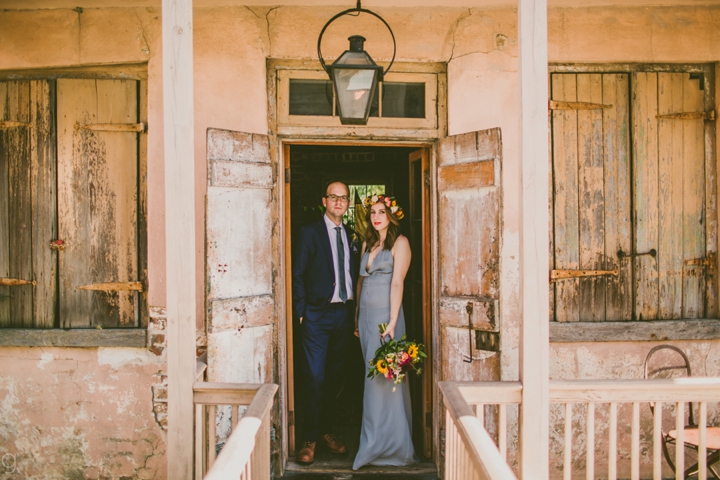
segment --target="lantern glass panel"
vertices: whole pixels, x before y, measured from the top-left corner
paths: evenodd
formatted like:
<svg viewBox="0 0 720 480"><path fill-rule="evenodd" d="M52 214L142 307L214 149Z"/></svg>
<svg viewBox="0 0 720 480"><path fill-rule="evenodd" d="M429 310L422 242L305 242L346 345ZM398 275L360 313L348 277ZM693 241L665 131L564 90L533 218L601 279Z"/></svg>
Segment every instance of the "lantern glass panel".
<svg viewBox="0 0 720 480"><path fill-rule="evenodd" d="M333 74L335 82L337 98L339 109L339 114L343 123L364 123L369 113L369 108L377 83L376 78L377 74L377 70L372 70L345 68L333 69Z"/></svg>

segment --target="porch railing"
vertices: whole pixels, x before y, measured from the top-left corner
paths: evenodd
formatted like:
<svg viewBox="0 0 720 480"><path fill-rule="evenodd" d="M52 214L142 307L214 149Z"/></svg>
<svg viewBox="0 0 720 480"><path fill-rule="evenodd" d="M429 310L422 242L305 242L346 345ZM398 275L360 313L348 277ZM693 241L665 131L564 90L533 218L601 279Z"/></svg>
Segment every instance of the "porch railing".
<svg viewBox="0 0 720 480"><path fill-rule="evenodd" d="M516 478L500 451L486 430L482 420L476 416L460 388L465 388L466 384L459 384L452 382L440 382L439 386L442 393L446 411L445 419L446 425L445 454L445 480L506 480ZM504 444L500 442L502 450Z"/></svg>
<svg viewBox="0 0 720 480"><path fill-rule="evenodd" d="M584 380L550 381L550 409L548 413L551 430L550 446L551 456L558 454L556 466L561 470L563 479L577 478L584 466L584 478L593 479L597 475L608 478L647 478L662 479L664 463L666 475L669 468L663 458L663 418L667 427L672 417L672 428L677 441L670 451L674 457L676 478L683 478L686 464L684 440L686 436L686 406L691 401L694 405L697 426L693 434L698 436L697 457L697 479L707 479L708 402L720 402L720 378L693 378L642 380ZM459 475L455 470L468 462L462 456L468 456L476 473L485 465L495 465L499 459L507 466L508 423L514 421L508 414L508 405L521 403L522 385L518 382L440 382L446 408L446 437L445 478L516 478L505 476L499 477L480 472L475 477ZM618 472L618 446L622 443L622 451L629 450L629 459L625 457L622 472ZM647 449L651 464L642 471L642 451ZM595 414L601 410L604 423L598 430ZM608 455L604 466L596 456L597 452ZM462 447L475 452L458 453L458 441ZM493 449L484 442L486 436L492 443ZM470 441L472 435L484 440ZM491 425L492 435L485 429ZM618 420L622 408L620 427ZM629 423L629 436L625 433ZM463 432L472 429L474 434Z"/></svg>
<svg viewBox="0 0 720 480"><path fill-rule="evenodd" d="M242 480L270 478L271 459L270 454L270 413L278 386L274 384L246 384L195 382L194 387L195 419L195 479L217 480L238 479ZM231 405L232 432L216 460L216 422L217 406ZM247 410L241 416L240 409L246 406Z"/></svg>

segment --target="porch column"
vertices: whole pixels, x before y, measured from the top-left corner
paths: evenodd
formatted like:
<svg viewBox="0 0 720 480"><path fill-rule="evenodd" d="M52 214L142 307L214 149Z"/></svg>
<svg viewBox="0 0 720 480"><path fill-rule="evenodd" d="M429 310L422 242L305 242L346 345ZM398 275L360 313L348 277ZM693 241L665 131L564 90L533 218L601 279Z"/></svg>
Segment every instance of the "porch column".
<svg viewBox="0 0 720 480"><path fill-rule="evenodd" d="M166 272L167 304L168 420L167 451L168 478L175 480L191 480L193 475L193 386L195 368L196 306L194 159L193 76L193 43L192 0L162 0L163 115L164 121Z"/></svg>
<svg viewBox="0 0 720 480"><path fill-rule="evenodd" d="M549 475L548 445L549 421L549 225L548 201L549 187L548 130L548 66L547 43L547 0L518 0L519 50L521 141L521 178L520 293L522 300L522 318L520 340L520 380L523 386L520 414L520 476L522 480L547 479Z"/></svg>

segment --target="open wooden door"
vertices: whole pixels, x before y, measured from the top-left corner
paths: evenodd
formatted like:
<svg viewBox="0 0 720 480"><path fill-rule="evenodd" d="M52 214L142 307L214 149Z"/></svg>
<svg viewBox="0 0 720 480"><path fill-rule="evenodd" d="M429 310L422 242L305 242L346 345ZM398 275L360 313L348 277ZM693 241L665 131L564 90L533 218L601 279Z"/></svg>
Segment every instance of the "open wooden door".
<svg viewBox="0 0 720 480"><path fill-rule="evenodd" d="M440 380L465 381L495 380L499 379L499 356L490 352L499 352L499 328L497 320L500 274L499 265L501 206L500 174L501 158L501 138L499 128L442 138L439 145L438 190L439 319L441 347Z"/></svg>
<svg viewBox="0 0 720 480"><path fill-rule="evenodd" d="M430 311L431 302L430 277L430 256L429 203L430 198L429 183L428 149L420 149L409 154L409 184L410 190L409 221L409 236L411 248L414 253L409 272L410 281L411 311L409 316L411 323L408 329L413 338L420 339L425 344L428 356L421 382L411 384L414 399L421 399L422 417L414 416L414 435L418 444L422 444L423 455L427 458L432 458L433 422L432 414L433 358L431 349L432 327Z"/></svg>

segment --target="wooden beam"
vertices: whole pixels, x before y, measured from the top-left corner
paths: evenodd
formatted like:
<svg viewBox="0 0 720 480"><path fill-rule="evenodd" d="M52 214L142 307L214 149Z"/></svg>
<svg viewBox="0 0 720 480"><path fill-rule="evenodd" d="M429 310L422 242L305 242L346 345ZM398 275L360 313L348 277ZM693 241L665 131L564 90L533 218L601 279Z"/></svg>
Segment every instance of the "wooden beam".
<svg viewBox="0 0 720 480"><path fill-rule="evenodd" d="M168 478L179 480L191 480L193 476L193 421L194 417L193 398L193 386L196 368L195 353L196 313L195 214L193 80L193 33L192 0L162 0L162 11L164 154L165 162L165 214L167 313L168 387L168 425L167 446Z"/></svg>
<svg viewBox="0 0 720 480"><path fill-rule="evenodd" d="M711 340L720 339L720 320L714 319L692 319L685 320L634 321L630 322L550 322L550 341L560 343L589 342L618 342L697 340Z"/></svg>
<svg viewBox="0 0 720 480"><path fill-rule="evenodd" d="M73 329L69 330L55 329L0 329L0 346L5 347L9 346L16 347L24 346L85 347L115 347L146 348L146 329Z"/></svg>
<svg viewBox="0 0 720 480"><path fill-rule="evenodd" d="M549 263L548 227L549 223L548 202L549 195L548 116L547 0L518 0L519 49L520 65L521 164L520 171L521 185L520 266L522 318L520 337L520 363L519 376L522 383L522 402L519 421L520 436L519 477L525 479L547 479L549 475L549 321L549 281L547 271Z"/></svg>

